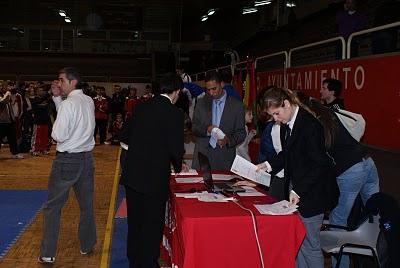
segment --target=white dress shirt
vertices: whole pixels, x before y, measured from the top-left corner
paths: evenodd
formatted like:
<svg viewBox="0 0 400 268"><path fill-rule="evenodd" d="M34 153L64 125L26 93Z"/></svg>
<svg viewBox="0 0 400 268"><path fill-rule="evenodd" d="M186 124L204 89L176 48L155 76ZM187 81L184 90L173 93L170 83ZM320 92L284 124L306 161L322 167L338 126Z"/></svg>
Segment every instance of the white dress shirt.
<svg viewBox="0 0 400 268"><path fill-rule="evenodd" d="M83 94L82 90L76 89L69 93L68 97L63 102L60 97L54 97L53 99L56 105L58 114L53 126L52 137L57 143L56 149L60 152L64 152L75 153L92 151L95 144L94 138L95 118L95 109L93 100L88 96Z"/></svg>
<svg viewBox="0 0 400 268"><path fill-rule="evenodd" d="M272 126L271 135L273 146L277 154L282 151L282 148L280 136L280 124L278 123L276 123ZM283 169L275 175L278 176L276 177L283 178L284 176L284 169Z"/></svg>

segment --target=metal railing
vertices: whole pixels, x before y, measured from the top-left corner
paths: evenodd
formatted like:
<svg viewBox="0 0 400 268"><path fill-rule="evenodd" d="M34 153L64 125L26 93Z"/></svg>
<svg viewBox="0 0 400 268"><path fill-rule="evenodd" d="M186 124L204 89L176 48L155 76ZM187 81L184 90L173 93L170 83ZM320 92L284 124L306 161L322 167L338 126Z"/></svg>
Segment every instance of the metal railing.
<svg viewBox="0 0 400 268"><path fill-rule="evenodd" d="M347 43L347 53L346 58L349 59L351 58L351 43L354 37L357 36L363 35L365 34L374 32L386 29L400 26L400 21L399 21L397 22L396 22L368 29L352 33L349 37Z"/></svg>
<svg viewBox="0 0 400 268"><path fill-rule="evenodd" d="M347 42L344 38L340 36L320 41L304 45L290 49L289 52L285 51L282 51L274 53L259 57L255 59L255 68L257 68L258 61L263 59L281 55L285 55L284 71L292 66L292 56L293 52L298 51L303 49L317 46L337 41L341 42L342 49L342 53L341 58L343 60L351 58L351 42L355 36L357 36L369 33L396 27L400 27L400 21L368 29L356 32L350 35ZM197 81L197 74L205 74L208 70L206 71L194 74ZM244 61L236 64L236 65L245 63L248 61ZM223 66L215 69L225 68L228 66Z"/></svg>
<svg viewBox="0 0 400 268"><path fill-rule="evenodd" d="M264 59L273 57L281 55L284 55L285 59L283 64L283 68L287 69L288 57L288 53L285 51L282 51L274 53L259 57L255 59L255 69L257 69L257 65L258 61Z"/></svg>
<svg viewBox="0 0 400 268"><path fill-rule="evenodd" d="M287 66L288 68L291 67L292 53L295 51L301 50L305 48L308 48L317 46L337 41L341 41L342 47L342 59L343 61L346 57L346 50L345 52L346 46L346 42L344 38L340 36L338 37L336 37L324 40L317 42L312 43L297 47L290 49L288 55L288 62Z"/></svg>

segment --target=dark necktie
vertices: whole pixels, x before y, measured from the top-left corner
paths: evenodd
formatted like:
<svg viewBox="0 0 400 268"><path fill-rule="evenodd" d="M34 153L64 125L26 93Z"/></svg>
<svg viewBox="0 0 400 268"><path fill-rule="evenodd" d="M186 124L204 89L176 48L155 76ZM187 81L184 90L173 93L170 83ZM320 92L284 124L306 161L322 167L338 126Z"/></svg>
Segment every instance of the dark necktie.
<svg viewBox="0 0 400 268"><path fill-rule="evenodd" d="M285 142L286 144L291 134L291 130L288 124L285 124Z"/></svg>

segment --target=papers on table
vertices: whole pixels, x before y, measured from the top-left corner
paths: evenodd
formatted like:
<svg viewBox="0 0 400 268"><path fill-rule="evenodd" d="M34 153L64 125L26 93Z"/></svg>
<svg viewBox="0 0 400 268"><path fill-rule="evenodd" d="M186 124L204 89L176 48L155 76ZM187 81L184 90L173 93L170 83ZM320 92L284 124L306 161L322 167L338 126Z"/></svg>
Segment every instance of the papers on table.
<svg viewBox="0 0 400 268"><path fill-rule="evenodd" d="M194 175L198 175L198 172L194 169L189 169L189 171L187 172L176 173L178 174L174 173L176 172L171 172L172 175L183 176Z"/></svg>
<svg viewBox="0 0 400 268"><path fill-rule="evenodd" d="M175 178L176 182L179 183L198 183L203 182L203 178L201 177L179 177Z"/></svg>
<svg viewBox="0 0 400 268"><path fill-rule="evenodd" d="M261 214L278 215L286 215L291 214L296 211L297 211L298 206L296 205L291 204L290 202L286 200L282 200L282 201L273 204L265 205L254 205Z"/></svg>
<svg viewBox="0 0 400 268"><path fill-rule="evenodd" d="M213 181L227 181L235 177L237 177L236 175L220 174L212 174Z"/></svg>
<svg viewBox="0 0 400 268"><path fill-rule="evenodd" d="M205 202L226 202L234 200L234 198L232 197L227 197L221 194L215 193L210 193L203 191L205 192L193 193L175 193L176 197L191 198L196 198L200 201Z"/></svg>
<svg viewBox="0 0 400 268"><path fill-rule="evenodd" d="M268 186L270 185L270 181L271 177L267 172L263 171L256 171L257 167L257 166L253 164L239 155L236 155L236 156L233 163L231 168L231 172L232 172L250 180L251 180L263 185Z"/></svg>
<svg viewBox="0 0 400 268"><path fill-rule="evenodd" d="M175 193L176 198L177 197L188 198L198 198L199 195L203 193L204 192L196 192L194 193Z"/></svg>
<svg viewBox="0 0 400 268"><path fill-rule="evenodd" d="M237 194L240 196L264 196L266 195L258 191L254 188L249 186L240 186L246 190L245 192L238 192Z"/></svg>

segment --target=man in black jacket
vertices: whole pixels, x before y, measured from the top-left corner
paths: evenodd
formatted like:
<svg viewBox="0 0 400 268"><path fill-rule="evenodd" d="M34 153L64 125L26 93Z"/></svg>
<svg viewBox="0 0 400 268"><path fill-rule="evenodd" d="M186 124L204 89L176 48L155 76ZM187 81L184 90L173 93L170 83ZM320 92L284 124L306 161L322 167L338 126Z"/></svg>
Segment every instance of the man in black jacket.
<svg viewBox="0 0 400 268"><path fill-rule="evenodd" d="M180 172L182 167L182 160L184 153L184 141L183 114L174 104L178 99L180 91L183 87L182 79L173 73L162 78L160 94L145 103L140 103L135 106L133 114L129 122L128 136L129 140L129 149L127 155L125 169L121 178L121 183L125 185L128 217L128 247L127 251L130 267L141 268L147 268L158 267L159 248L162 237L166 203L169 193L169 184L170 172L172 163L175 172Z"/></svg>

